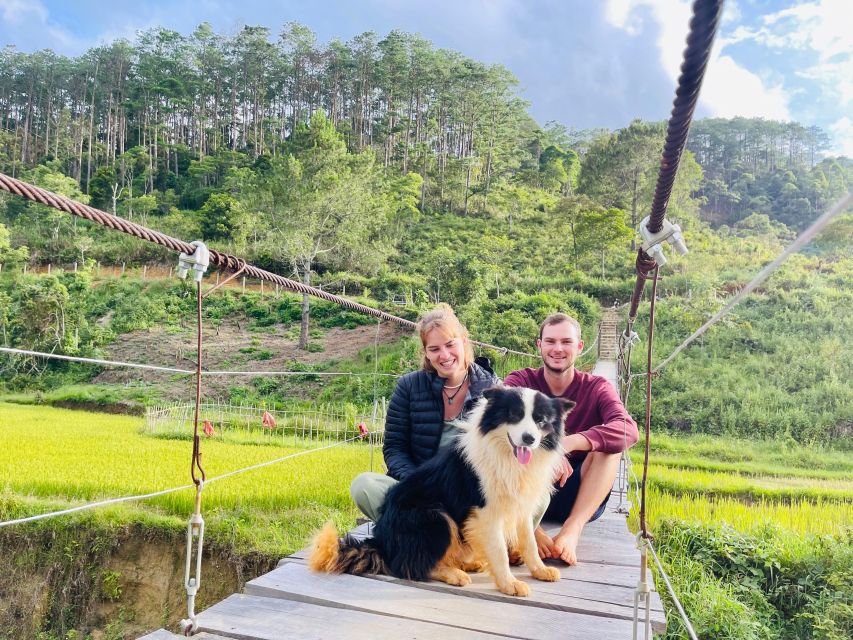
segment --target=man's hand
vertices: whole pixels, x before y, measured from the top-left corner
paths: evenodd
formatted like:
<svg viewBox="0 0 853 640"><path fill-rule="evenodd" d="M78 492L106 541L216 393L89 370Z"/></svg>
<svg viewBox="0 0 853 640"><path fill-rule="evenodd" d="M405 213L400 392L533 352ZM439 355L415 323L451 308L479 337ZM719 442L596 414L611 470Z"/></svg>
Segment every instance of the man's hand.
<svg viewBox="0 0 853 640"><path fill-rule="evenodd" d="M556 473L554 481L559 483L559 485L562 489L573 472L573 468L565 456L561 456L561 461Z"/></svg>

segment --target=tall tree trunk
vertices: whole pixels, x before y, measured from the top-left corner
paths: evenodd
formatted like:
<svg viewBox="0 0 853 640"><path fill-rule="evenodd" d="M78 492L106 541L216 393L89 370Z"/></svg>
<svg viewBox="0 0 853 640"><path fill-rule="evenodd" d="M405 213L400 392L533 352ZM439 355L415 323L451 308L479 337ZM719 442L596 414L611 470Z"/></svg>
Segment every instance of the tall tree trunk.
<svg viewBox="0 0 853 640"><path fill-rule="evenodd" d="M466 179L464 199L464 207L463 216L467 216L468 212L468 204L470 189L471 167L472 161L470 157L468 159L466 173Z"/></svg>
<svg viewBox="0 0 853 640"><path fill-rule="evenodd" d="M90 106L89 131L88 140L86 184L85 193L89 194L89 184L91 180L92 172L92 154L94 121L95 101L97 85L98 64L97 62L93 76L93 84L91 101Z"/></svg>
<svg viewBox="0 0 853 640"><path fill-rule="evenodd" d="M639 172L635 169L633 178L632 193L631 220L632 228L635 232L632 236L631 241L631 251L636 250L636 233L638 226L637 216L638 196L638 176Z"/></svg>

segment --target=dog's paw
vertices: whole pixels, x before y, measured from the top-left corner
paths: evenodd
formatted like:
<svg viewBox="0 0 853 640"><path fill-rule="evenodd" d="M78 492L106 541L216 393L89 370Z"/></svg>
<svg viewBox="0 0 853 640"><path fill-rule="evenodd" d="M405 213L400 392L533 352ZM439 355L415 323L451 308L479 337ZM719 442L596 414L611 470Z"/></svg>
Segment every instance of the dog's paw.
<svg viewBox="0 0 853 640"><path fill-rule="evenodd" d="M461 569L449 567L442 567L433 571L432 578L453 586L468 586L472 581L469 575Z"/></svg>
<svg viewBox="0 0 853 640"><path fill-rule="evenodd" d="M460 570L455 570L448 577L447 584L455 586L459 586L463 587L469 585L472 581L471 577L464 571Z"/></svg>
<svg viewBox="0 0 853 640"><path fill-rule="evenodd" d="M484 560L470 560L462 563L462 569L467 572L476 573L480 573L486 570L487 564Z"/></svg>
<svg viewBox="0 0 853 640"><path fill-rule="evenodd" d="M497 585L498 589L503 593L507 595L525 597L529 596L530 592L530 587L525 582L517 580L511 580L509 582Z"/></svg>
<svg viewBox="0 0 853 640"><path fill-rule="evenodd" d="M561 580L561 573L557 568L553 567L544 566L540 568L531 568L531 572L534 578L541 581L555 582Z"/></svg>

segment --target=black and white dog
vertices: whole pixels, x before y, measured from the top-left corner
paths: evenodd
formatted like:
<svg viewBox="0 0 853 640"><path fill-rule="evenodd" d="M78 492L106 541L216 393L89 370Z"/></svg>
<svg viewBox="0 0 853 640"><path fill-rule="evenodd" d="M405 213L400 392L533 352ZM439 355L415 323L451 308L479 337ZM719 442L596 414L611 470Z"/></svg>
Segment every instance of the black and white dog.
<svg viewBox="0 0 853 640"><path fill-rule="evenodd" d="M561 444L565 416L575 403L564 399L552 399L531 389L495 387L488 389L469 414L457 445L447 447L388 492L380 518L375 525L373 537L359 542L348 536L339 540L333 525L328 523L314 540L308 566L317 571L360 574L381 573L414 580L435 579L463 587L472 581L466 572L488 568L501 592L521 596L529 595L529 585L513 577L509 567L508 548L517 549L536 580L559 581L559 570L544 565L538 554L533 532L533 519L537 506L550 489L563 452Z"/></svg>

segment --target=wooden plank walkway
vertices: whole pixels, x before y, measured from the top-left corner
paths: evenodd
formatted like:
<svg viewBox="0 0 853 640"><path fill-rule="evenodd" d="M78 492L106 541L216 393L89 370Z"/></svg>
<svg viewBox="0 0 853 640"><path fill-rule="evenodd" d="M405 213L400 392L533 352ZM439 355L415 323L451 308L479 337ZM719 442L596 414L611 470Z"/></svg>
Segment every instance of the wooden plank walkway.
<svg viewBox="0 0 853 640"><path fill-rule="evenodd" d="M511 597L498 592L488 574L473 574L473 584L462 588L435 582L417 583L385 576L332 575L312 573L305 564L306 548L282 560L276 569L247 583L243 594L235 594L199 614L200 637L209 640L224 638L258 639L343 637L364 640L415 638L526 638L537 640L583 638L631 638L634 589L639 579L639 556L625 522L625 515L617 513L618 495L614 494L603 517L587 526L578 548L579 564L570 568L555 560L547 563L560 569L561 580L551 584L532 579L524 566L512 568L514 575L532 585L530 598ZM653 632L664 632L666 621L660 598L654 592L651 609ZM161 630L146 636L144 640L163 640L180 637ZM369 523L352 531L357 536L368 536ZM557 523L546 523L546 530L553 534L560 527Z"/></svg>
<svg viewBox="0 0 853 640"><path fill-rule="evenodd" d="M199 637L208 640L234 639L261 640L287 638L314 639L339 638L372 640L418 638L466 639L491 638L514 638L536 640L600 639L631 638L633 630L633 593L639 581L640 556L626 522L627 497L618 493L618 479L603 516L585 527L577 552L579 563L571 568L553 559L546 562L560 570L561 579L553 584L532 579L525 566L512 568L515 575L531 585L531 595L525 599L501 594L487 574L472 574L473 584L459 588L440 582L413 582L385 576L332 575L312 573L305 564L308 547L282 560L276 569L247 583L243 594L236 594L198 614ZM651 603L651 625L654 633L663 633L667 623L660 597L653 591ZM608 348L593 372L615 383L616 365L608 356L615 352ZM605 345L616 339L615 323L607 322L600 339ZM145 636L144 640L164 640L181 637L162 630ZM369 536L370 522L351 532L358 537ZM545 529L553 536L559 528L559 523L544 523Z"/></svg>

